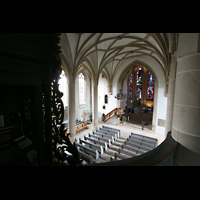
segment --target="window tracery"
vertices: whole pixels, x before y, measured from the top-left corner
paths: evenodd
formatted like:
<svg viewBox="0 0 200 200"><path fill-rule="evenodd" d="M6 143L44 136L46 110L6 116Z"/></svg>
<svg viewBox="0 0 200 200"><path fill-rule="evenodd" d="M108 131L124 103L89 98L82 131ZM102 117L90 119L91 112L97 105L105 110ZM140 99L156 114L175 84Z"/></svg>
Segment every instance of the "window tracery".
<svg viewBox="0 0 200 200"><path fill-rule="evenodd" d="M154 87L154 79L151 73L151 72L148 71L148 79L147 94L147 100L152 100L153 101Z"/></svg>
<svg viewBox="0 0 200 200"><path fill-rule="evenodd" d="M60 75L60 78L58 82L59 86L59 90L63 93L62 101L63 100L64 107L67 107L68 105L68 91L67 78L65 73L63 69Z"/></svg>
<svg viewBox="0 0 200 200"><path fill-rule="evenodd" d="M142 69L140 66L139 68L136 75L136 91L137 89L136 98L137 100L141 99L142 101L142 72L143 74Z"/></svg>
<svg viewBox="0 0 200 200"><path fill-rule="evenodd" d="M80 73L79 76L79 105L82 106L86 106L86 90L87 92L86 83L86 78L83 73Z"/></svg>

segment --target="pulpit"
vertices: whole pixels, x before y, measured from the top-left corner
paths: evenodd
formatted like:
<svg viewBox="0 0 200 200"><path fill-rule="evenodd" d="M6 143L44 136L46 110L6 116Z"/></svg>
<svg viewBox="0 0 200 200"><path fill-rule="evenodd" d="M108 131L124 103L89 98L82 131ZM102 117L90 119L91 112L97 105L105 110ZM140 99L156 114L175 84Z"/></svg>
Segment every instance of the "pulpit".
<svg viewBox="0 0 200 200"><path fill-rule="evenodd" d="M117 110L116 115L117 115L121 118L123 114L125 114L123 110L123 108L117 108Z"/></svg>

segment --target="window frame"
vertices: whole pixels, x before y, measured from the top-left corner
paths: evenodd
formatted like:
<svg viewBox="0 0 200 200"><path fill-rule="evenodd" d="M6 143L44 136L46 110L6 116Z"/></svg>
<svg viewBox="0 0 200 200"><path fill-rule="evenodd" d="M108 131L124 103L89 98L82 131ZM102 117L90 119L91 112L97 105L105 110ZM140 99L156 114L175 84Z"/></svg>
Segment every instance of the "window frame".
<svg viewBox="0 0 200 200"><path fill-rule="evenodd" d="M62 70L60 76L58 83L59 85L59 92L60 90L63 94L62 100L64 105L65 110L68 106L68 86L66 72L65 74L64 70ZM64 76L65 80L63 82L63 78Z"/></svg>
<svg viewBox="0 0 200 200"><path fill-rule="evenodd" d="M86 76L84 72L80 72L78 76L79 88L79 108L83 108L87 107L87 80ZM82 85L82 89L81 87ZM82 98L84 99L81 99Z"/></svg>

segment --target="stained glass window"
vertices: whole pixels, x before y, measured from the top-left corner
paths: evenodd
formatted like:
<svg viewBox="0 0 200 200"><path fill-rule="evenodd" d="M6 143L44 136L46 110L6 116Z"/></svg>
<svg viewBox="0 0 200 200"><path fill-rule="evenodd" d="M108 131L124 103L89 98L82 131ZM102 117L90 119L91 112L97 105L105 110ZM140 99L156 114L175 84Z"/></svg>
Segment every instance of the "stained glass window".
<svg viewBox="0 0 200 200"><path fill-rule="evenodd" d="M129 80L129 99L132 99L132 91L133 93L132 89L133 79L133 74L131 74Z"/></svg>
<svg viewBox="0 0 200 200"><path fill-rule="evenodd" d="M151 72L148 71L148 79L147 94L147 100L152 100L153 101L154 87L154 79L151 73Z"/></svg>
<svg viewBox="0 0 200 200"><path fill-rule="evenodd" d="M137 100L140 99L142 100L142 69L140 66L139 68L136 75L136 91L137 89L136 98Z"/></svg>

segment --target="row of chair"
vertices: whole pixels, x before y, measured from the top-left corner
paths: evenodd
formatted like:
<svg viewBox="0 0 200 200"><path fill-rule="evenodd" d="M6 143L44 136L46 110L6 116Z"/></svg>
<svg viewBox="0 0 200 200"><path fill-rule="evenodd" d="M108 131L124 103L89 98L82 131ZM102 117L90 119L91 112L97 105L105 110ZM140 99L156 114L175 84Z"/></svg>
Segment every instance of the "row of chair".
<svg viewBox="0 0 200 200"><path fill-rule="evenodd" d="M97 129L91 133L89 133L87 137L84 134L84 139L80 138L79 139L79 144L76 140L75 143L76 145L80 154L80 157L88 163L90 164L95 163L98 158L107 151L109 147L114 144L119 139L120 135L121 134L119 129L115 129L108 127L102 126L102 128ZM131 158L132 157L140 155L147 152L151 150L157 146L157 139L141 135L135 133L131 133L128 138L124 141L114 154L114 157L110 155L110 161L114 161Z"/></svg>
<svg viewBox="0 0 200 200"><path fill-rule="evenodd" d="M76 121L76 132L81 131L83 129L87 128L87 123L86 122ZM66 131L65 134L67 135L69 132L68 123L65 122L65 127Z"/></svg>
<svg viewBox="0 0 200 200"><path fill-rule="evenodd" d="M124 141L124 144L122 144L121 148L118 148L118 152L115 152L114 158L112 157L110 157L110 161L115 161L129 158L140 155L149 151L153 149L157 146L158 141L157 139L146 136L140 135L135 133L131 133L127 139L127 140Z"/></svg>
<svg viewBox="0 0 200 200"><path fill-rule="evenodd" d="M92 134L90 132L87 137L84 134L84 139L80 138L79 139L79 144L76 140L75 143L76 145L80 154L80 157L86 161L87 163L91 164L96 161L99 157L99 155L101 155L108 150L108 146L109 148L119 137L120 130L112 130L104 127L100 128L95 130L97 131L93 131Z"/></svg>

